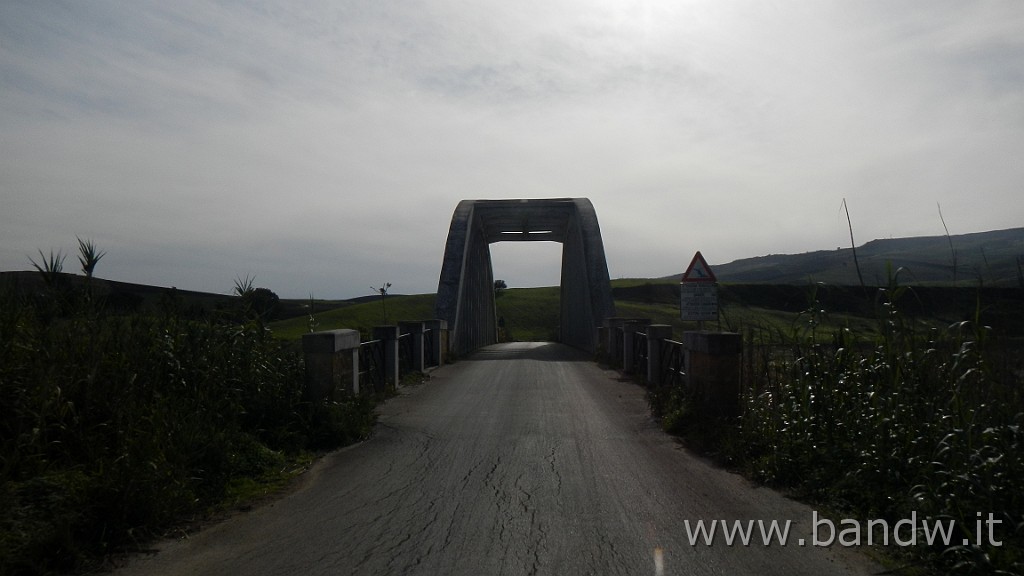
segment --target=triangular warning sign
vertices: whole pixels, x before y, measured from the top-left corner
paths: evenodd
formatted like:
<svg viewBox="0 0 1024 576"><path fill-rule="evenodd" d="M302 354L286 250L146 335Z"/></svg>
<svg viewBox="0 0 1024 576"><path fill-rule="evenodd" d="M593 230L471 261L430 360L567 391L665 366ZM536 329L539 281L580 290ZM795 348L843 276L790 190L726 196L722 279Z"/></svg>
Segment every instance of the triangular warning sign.
<svg viewBox="0 0 1024 576"><path fill-rule="evenodd" d="M685 272L682 278L682 282L718 282L709 265L699 251L697 251Z"/></svg>

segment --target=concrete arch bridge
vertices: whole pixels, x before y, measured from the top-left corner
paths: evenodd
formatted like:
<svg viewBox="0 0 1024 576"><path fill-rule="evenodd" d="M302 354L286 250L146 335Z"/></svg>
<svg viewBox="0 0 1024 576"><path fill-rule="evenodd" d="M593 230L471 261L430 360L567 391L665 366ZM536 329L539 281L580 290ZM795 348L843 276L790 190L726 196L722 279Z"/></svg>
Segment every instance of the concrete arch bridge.
<svg viewBox="0 0 1024 576"><path fill-rule="evenodd" d="M436 318L446 321L449 329L449 351L462 355L497 341L497 324L490 244L497 242L525 242L548 241L562 243L559 339L564 343L593 353L597 346L597 328L604 318L615 316L608 269L596 213L591 202L585 198L556 199L464 200L457 205L452 218L439 281L435 308Z"/></svg>

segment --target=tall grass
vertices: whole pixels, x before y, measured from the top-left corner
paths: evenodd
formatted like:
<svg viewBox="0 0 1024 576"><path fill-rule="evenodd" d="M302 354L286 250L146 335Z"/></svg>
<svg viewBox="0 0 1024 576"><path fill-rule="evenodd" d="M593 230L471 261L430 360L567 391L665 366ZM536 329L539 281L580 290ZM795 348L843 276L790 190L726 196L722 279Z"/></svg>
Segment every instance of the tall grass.
<svg viewBox="0 0 1024 576"><path fill-rule="evenodd" d="M917 559L941 571L969 573L1016 573L1024 569L1024 401L1019 370L1020 351L1002 346L989 329L972 318L941 329L922 327L900 311L900 303L913 294L893 281L878 294L877 333L866 337L846 329L821 331L822 310L811 291L811 304L790 333L749 330L746 339L744 412L737 426L728 430L719 446L736 464L761 481L791 489L805 497L851 515L895 521L909 517L955 520L958 530L949 546L915 549ZM1002 521L994 533L1001 546L975 539L977 513Z"/></svg>
<svg viewBox="0 0 1024 576"><path fill-rule="evenodd" d="M92 566L103 554L129 549L178 521L217 506L241 479L280 473L290 460L304 451L341 445L366 435L372 422L372 400L364 399L334 404L311 404L302 401L302 359L281 347L258 319L189 318L173 294L165 298L161 313L116 315L70 289L55 287L40 295L0 285L0 507L0 574L41 574L76 571Z"/></svg>

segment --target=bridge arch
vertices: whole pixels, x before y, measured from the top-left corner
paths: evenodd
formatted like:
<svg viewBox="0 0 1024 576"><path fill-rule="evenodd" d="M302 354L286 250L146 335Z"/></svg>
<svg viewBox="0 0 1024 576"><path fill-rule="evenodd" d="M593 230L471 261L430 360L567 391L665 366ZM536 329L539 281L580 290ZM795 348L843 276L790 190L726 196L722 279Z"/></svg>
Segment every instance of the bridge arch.
<svg viewBox="0 0 1024 576"><path fill-rule="evenodd" d="M596 213L591 202L587 198L561 199L464 200L457 205L452 218L439 281L435 309L437 318L447 321L449 329L449 349L458 354L464 354L497 341L497 326L490 244L497 242L550 241L562 243L560 315L559 333L561 342L592 352L596 349L596 328L604 318L615 316L615 312L606 260Z"/></svg>

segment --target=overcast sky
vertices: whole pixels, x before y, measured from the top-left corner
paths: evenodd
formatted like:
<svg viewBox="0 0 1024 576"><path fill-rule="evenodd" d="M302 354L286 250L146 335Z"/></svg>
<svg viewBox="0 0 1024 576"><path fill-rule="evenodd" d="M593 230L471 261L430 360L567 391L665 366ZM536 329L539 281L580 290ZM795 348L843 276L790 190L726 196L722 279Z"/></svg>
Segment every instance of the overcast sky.
<svg viewBox="0 0 1024 576"><path fill-rule="evenodd" d="M259 2L1 0L0 5L0 270L31 269L29 257L59 249L69 256L64 270L77 272L77 236L107 251L95 273L102 278L225 293L247 275L284 297L342 298L369 295L371 288L391 281L393 293L434 293L453 209L461 199L588 197L597 211L612 278L681 274L697 249L713 264L772 253L795 253L850 245L842 200L847 199L857 245L878 238L944 234L938 206L952 235L1024 226L1024 3L943 1L746 2L661 0L326 0ZM558 284L560 244L493 244L495 275L513 287Z"/></svg>

